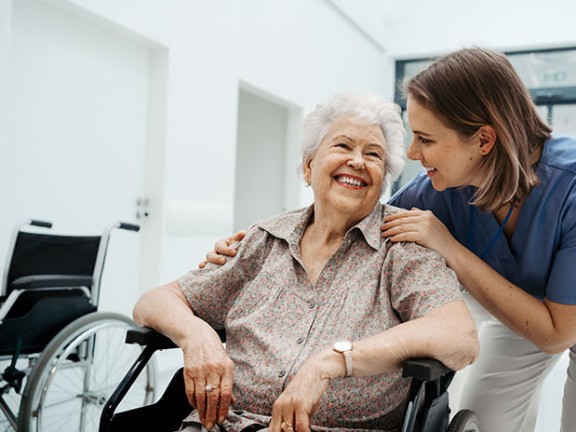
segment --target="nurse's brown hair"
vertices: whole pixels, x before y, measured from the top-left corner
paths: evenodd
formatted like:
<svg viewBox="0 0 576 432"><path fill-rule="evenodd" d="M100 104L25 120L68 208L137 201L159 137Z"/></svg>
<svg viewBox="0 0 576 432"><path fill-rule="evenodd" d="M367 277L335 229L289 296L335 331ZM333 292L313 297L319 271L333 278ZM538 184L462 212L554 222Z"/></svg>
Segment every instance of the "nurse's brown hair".
<svg viewBox="0 0 576 432"><path fill-rule="evenodd" d="M482 167L483 177L471 203L486 211L494 211L507 204L520 203L538 183L535 167L540 157L545 141L550 137L551 128L539 115L527 89L505 55L482 48L467 48L449 54L439 59L426 69L404 83L403 90L406 95L436 115L445 126L454 130L463 137L472 137L482 125L489 125L495 130L497 138L493 149L483 160Z"/></svg>

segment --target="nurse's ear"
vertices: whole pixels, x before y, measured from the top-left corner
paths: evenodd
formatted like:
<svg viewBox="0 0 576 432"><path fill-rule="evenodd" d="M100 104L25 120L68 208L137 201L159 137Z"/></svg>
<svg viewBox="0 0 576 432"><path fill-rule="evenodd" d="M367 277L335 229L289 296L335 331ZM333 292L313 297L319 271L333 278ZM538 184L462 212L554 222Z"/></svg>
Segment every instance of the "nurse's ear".
<svg viewBox="0 0 576 432"><path fill-rule="evenodd" d="M491 152L497 139L497 135L493 127L489 125L484 125L479 128L477 133L479 140L479 145L480 153L484 156Z"/></svg>

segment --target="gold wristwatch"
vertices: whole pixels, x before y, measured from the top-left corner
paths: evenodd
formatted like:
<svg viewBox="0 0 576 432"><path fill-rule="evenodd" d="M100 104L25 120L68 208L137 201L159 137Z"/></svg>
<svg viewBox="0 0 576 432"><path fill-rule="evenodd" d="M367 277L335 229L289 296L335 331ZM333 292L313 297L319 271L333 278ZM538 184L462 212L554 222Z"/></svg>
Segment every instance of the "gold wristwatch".
<svg viewBox="0 0 576 432"><path fill-rule="evenodd" d="M352 343L348 340L339 340L334 343L333 348L336 352L340 353L344 356L346 372L346 377L351 377L353 374L352 348Z"/></svg>

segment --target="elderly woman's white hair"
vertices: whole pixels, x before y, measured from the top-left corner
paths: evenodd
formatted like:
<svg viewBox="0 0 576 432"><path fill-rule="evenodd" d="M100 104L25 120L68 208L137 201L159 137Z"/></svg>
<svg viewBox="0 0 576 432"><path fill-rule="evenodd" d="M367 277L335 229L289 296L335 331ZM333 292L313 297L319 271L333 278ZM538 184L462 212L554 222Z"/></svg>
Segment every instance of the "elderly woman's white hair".
<svg viewBox="0 0 576 432"><path fill-rule="evenodd" d="M303 167L313 157L325 135L328 131L332 122L344 117L351 117L364 121L368 124L380 126L386 139L385 154L385 174L383 181L382 191L387 190L391 183L398 178L404 167L404 159L405 131L402 120L400 107L395 104L386 102L373 94L363 91L345 91L337 93L316 106L315 110L309 113L304 120L302 130L302 141L301 150Z"/></svg>

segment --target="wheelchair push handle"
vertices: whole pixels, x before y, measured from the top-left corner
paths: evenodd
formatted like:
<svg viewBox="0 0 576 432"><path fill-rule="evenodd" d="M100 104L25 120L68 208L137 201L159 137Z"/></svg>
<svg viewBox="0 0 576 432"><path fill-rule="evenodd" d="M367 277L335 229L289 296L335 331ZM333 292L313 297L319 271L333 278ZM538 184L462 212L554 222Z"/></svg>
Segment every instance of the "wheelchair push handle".
<svg viewBox="0 0 576 432"><path fill-rule="evenodd" d="M130 231L138 232L140 230L140 226L136 224L134 224L123 222L119 222L118 228Z"/></svg>
<svg viewBox="0 0 576 432"><path fill-rule="evenodd" d="M52 223L51 222L34 219L30 219L32 220L29 220L28 224L32 226L47 228L51 228L52 227Z"/></svg>
<svg viewBox="0 0 576 432"><path fill-rule="evenodd" d="M52 228L53 224L50 222L37 219L29 219L20 223L19 226L20 227L24 225L29 225L37 227L48 228ZM140 225L119 221L114 224L113 228L117 228L137 232L140 230Z"/></svg>

